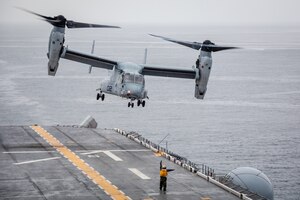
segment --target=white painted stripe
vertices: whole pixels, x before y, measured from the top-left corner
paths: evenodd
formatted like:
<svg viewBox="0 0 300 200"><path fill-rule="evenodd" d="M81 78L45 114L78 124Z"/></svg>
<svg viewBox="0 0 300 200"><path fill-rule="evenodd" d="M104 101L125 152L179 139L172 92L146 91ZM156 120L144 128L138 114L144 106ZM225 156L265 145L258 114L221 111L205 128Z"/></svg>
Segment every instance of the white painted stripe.
<svg viewBox="0 0 300 200"><path fill-rule="evenodd" d="M46 161L57 159L60 159L62 157L53 157L51 158L41 159L28 161L16 163L12 163L16 165L26 164L33 163L37 162Z"/></svg>
<svg viewBox="0 0 300 200"><path fill-rule="evenodd" d="M11 151L9 152L3 152L1 153L8 154L23 154L38 153L48 153L57 152L55 151Z"/></svg>
<svg viewBox="0 0 300 200"><path fill-rule="evenodd" d="M147 176L137 169L135 168L128 168L129 170L138 176L142 179L148 180L146 179L151 179L151 178Z"/></svg>
<svg viewBox="0 0 300 200"><path fill-rule="evenodd" d="M102 152L113 159L113 160L118 161L123 161L123 160L114 154L109 151L104 151Z"/></svg>
<svg viewBox="0 0 300 200"><path fill-rule="evenodd" d="M85 155L100 153L103 153L104 151L115 152L141 152L150 151L152 150L144 149L134 149L130 150L92 150L88 152L85 151L87 150L79 150L75 152L85 152L80 154Z"/></svg>

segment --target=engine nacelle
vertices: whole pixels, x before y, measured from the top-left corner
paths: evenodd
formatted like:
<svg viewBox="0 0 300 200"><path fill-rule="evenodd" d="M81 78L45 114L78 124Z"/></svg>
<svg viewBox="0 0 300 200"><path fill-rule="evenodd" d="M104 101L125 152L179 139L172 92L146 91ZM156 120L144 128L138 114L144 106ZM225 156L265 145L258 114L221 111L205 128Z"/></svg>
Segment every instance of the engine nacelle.
<svg viewBox="0 0 300 200"><path fill-rule="evenodd" d="M197 61L197 65L195 71L196 71L195 88L195 98L199 99L203 99L205 95L209 78L212 65L212 59L210 55L210 54L207 56L199 56L199 61Z"/></svg>
<svg viewBox="0 0 300 200"><path fill-rule="evenodd" d="M48 53L47 55L49 59L48 64L48 75L55 76L56 72L58 68L59 62L60 57L63 51L64 40L65 28L55 27L52 30L49 38Z"/></svg>

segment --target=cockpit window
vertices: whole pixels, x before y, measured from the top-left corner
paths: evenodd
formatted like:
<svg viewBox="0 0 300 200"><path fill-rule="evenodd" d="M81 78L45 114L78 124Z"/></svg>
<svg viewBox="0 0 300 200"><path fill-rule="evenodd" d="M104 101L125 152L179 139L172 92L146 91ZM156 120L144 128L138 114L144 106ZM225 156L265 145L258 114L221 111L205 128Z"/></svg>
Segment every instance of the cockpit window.
<svg viewBox="0 0 300 200"><path fill-rule="evenodd" d="M143 76L139 74L132 74L126 73L124 76L124 82L127 83L132 83L143 84L144 80Z"/></svg>
<svg viewBox="0 0 300 200"><path fill-rule="evenodd" d="M134 81L134 75L132 74L126 73L124 76L124 82L127 83L133 83Z"/></svg>
<svg viewBox="0 0 300 200"><path fill-rule="evenodd" d="M135 75L135 83L142 84L143 84L144 79L142 75Z"/></svg>

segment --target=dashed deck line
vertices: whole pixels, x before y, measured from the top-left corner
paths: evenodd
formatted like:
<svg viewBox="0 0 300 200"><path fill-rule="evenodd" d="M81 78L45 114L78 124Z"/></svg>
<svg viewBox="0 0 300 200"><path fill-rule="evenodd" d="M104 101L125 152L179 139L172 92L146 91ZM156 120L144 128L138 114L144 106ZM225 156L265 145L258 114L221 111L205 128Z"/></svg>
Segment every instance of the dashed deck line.
<svg viewBox="0 0 300 200"><path fill-rule="evenodd" d="M97 171L95 170L91 167L84 161L80 158L75 153L65 146L56 138L40 126L36 125L32 126L29 126L48 143L53 147L63 156L67 159L76 167L83 172L83 174L93 181L95 183L107 193L112 199L119 200L124 200L131 199L130 197L126 196L126 194L120 190L109 181Z"/></svg>
<svg viewBox="0 0 300 200"><path fill-rule="evenodd" d="M103 153L110 157L111 158L116 161L123 161L123 160L114 154L109 151L104 151Z"/></svg>
<svg viewBox="0 0 300 200"><path fill-rule="evenodd" d="M128 168L130 171L142 179L146 180L150 179L152 179L137 169L135 168Z"/></svg>

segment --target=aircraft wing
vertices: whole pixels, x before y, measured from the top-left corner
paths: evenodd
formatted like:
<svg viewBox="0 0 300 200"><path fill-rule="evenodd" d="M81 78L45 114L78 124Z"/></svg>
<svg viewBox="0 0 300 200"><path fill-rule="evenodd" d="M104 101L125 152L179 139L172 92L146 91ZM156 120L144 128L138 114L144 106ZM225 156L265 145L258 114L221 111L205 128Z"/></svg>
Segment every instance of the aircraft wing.
<svg viewBox="0 0 300 200"><path fill-rule="evenodd" d="M115 61L110 60L102 58L92 55L82 53L65 48L63 53L61 57L62 58L90 65L94 67L102 68L112 70L115 65L117 65L117 62Z"/></svg>
<svg viewBox="0 0 300 200"><path fill-rule="evenodd" d="M143 65L142 64L143 68L141 73L144 75L157 76L169 77L180 78L191 79L195 79L196 75L196 73L194 70L190 69L181 69L171 68L161 67L155 66Z"/></svg>

